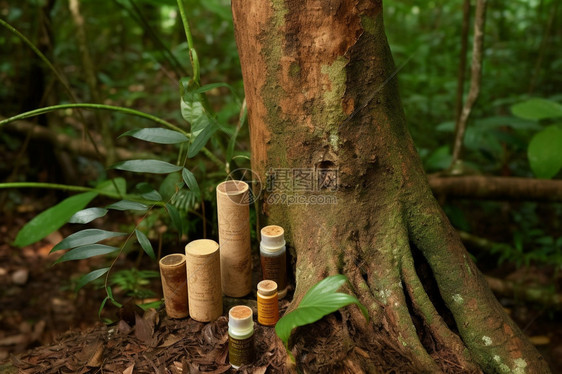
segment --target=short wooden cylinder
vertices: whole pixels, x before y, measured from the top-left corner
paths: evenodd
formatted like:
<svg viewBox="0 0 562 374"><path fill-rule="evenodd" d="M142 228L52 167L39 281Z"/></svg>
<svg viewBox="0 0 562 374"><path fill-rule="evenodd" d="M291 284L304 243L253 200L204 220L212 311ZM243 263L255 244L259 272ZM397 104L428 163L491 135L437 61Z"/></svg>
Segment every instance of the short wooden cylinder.
<svg viewBox="0 0 562 374"><path fill-rule="evenodd" d="M188 316L188 303L186 265L186 256L182 254L171 254L162 258L159 263L165 307L168 317L173 318L184 318Z"/></svg>

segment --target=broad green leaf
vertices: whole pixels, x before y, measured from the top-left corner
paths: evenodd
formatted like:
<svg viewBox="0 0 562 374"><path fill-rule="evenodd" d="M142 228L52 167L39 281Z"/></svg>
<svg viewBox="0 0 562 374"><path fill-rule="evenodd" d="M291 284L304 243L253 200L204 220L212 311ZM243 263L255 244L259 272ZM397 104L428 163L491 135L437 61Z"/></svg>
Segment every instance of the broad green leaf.
<svg viewBox="0 0 562 374"><path fill-rule="evenodd" d="M172 173L166 176L166 177L160 186L159 191L164 201L169 201L174 195L178 191L183 187L184 183L182 177L180 173Z"/></svg>
<svg viewBox="0 0 562 374"><path fill-rule="evenodd" d="M431 171L447 169L450 165L452 160L452 156L450 151L450 147L448 145L444 145L435 150L435 151L424 160L424 166L427 171Z"/></svg>
<svg viewBox="0 0 562 374"><path fill-rule="evenodd" d="M151 185L145 182L140 182L136 187L136 188L140 193L142 198L147 200L156 201L161 201L162 197L160 193L154 189Z"/></svg>
<svg viewBox="0 0 562 374"><path fill-rule="evenodd" d="M101 255L112 253L120 249L119 248L100 244L91 244L89 245L81 246L72 249L66 253L54 262L54 264L67 261L84 259L96 256Z"/></svg>
<svg viewBox="0 0 562 374"><path fill-rule="evenodd" d="M137 202L126 200L122 200L120 201L106 206L107 209L111 209L123 211L129 210L138 211L146 211L148 208L148 206L144 204Z"/></svg>
<svg viewBox="0 0 562 374"><path fill-rule="evenodd" d="M70 218L68 222L71 223L85 224L90 222L96 219L105 216L109 210L103 208L95 207L84 209L77 212Z"/></svg>
<svg viewBox="0 0 562 374"><path fill-rule="evenodd" d="M228 4L223 1L219 0L207 0L200 3L200 4L216 15L225 20L232 22L232 13L230 9L226 4Z"/></svg>
<svg viewBox="0 0 562 374"><path fill-rule="evenodd" d="M521 118L533 120L540 120L550 118L562 117L562 105L556 102L550 100L539 98L533 98L521 103L515 104L511 108L513 114Z"/></svg>
<svg viewBox="0 0 562 374"><path fill-rule="evenodd" d="M183 231L183 227L181 217L179 213L176 208L172 205L170 204L166 204L166 209L172 221L172 223L179 233L180 238L181 236Z"/></svg>
<svg viewBox="0 0 562 374"><path fill-rule="evenodd" d="M150 242L146 235L142 232L136 229L135 228L135 233L137 237L137 239L144 251L152 260L155 260L155 256L154 251Z"/></svg>
<svg viewBox="0 0 562 374"><path fill-rule="evenodd" d="M157 300L159 301L155 301L147 303L142 304L138 304L139 307L146 311L146 310L151 308L156 309L157 309L163 304L163 300Z"/></svg>
<svg viewBox="0 0 562 374"><path fill-rule="evenodd" d="M200 190L196 179L192 172L186 168L183 168L182 173L183 180L190 190L191 190L198 195L200 195Z"/></svg>
<svg viewBox="0 0 562 374"><path fill-rule="evenodd" d="M519 118L521 117L505 116L495 116L479 119L475 119L473 127L480 127L484 129L492 129L500 127L509 127L516 130L539 130L542 128L535 121Z"/></svg>
<svg viewBox="0 0 562 374"><path fill-rule="evenodd" d="M306 303L312 300L316 297L320 297L326 294L333 293L339 289L347 280L346 276L340 274L336 274L338 275L331 276L324 279L313 286L312 286L302 299L300 303Z"/></svg>
<svg viewBox="0 0 562 374"><path fill-rule="evenodd" d="M216 130L217 128L216 126L209 124L195 137L193 141L190 145L188 151L188 158L192 158L205 146L207 142Z"/></svg>
<svg viewBox="0 0 562 374"><path fill-rule="evenodd" d="M140 196L144 199L154 201L162 201L162 197L158 191L154 190L151 191L143 194Z"/></svg>
<svg viewBox="0 0 562 374"><path fill-rule="evenodd" d="M190 146L188 150L188 157L194 157L205 145L211 136L218 128L216 123L215 116L208 103L204 93L199 93L200 87L192 80L187 81L185 78L180 81L181 101L181 109L182 117L190 124L192 137Z"/></svg>
<svg viewBox="0 0 562 374"><path fill-rule="evenodd" d="M362 312L365 318L369 318L366 308L360 303L356 297L347 294L334 292L346 282L347 278L342 275L337 275L327 278L319 282L308 291L303 298L296 309L284 315L278 322L275 327L276 333L288 348L288 341L291 333L294 328L315 322L342 307L352 304L356 304Z"/></svg>
<svg viewBox="0 0 562 374"><path fill-rule="evenodd" d="M19 231L13 244L18 247L23 247L29 245L38 241L55 231L65 224L77 212L84 208L91 200L97 196L97 192L87 192L69 197L56 205L44 211L35 217L30 221Z"/></svg>
<svg viewBox="0 0 562 374"><path fill-rule="evenodd" d="M145 173L166 174L178 171L182 169L182 167L171 164L170 163L158 160L130 160L117 163L111 167L115 169L133 172Z"/></svg>
<svg viewBox="0 0 562 374"><path fill-rule="evenodd" d="M106 268L98 269L91 272L81 277L77 283L76 290L77 291L83 287L83 286L92 281L100 277L109 271L109 267Z"/></svg>
<svg viewBox="0 0 562 374"><path fill-rule="evenodd" d="M112 180L107 180L100 183L96 186L96 189L102 191L111 193L124 194L126 193L126 181L124 178L118 177L120 178L115 178ZM117 191L116 189L115 185L116 187L117 185Z"/></svg>
<svg viewBox="0 0 562 374"><path fill-rule="evenodd" d="M160 144L177 144L187 142L190 140L185 135L177 131L172 130L163 128L144 128L142 129L136 129L125 132L119 137L130 136L142 140Z"/></svg>
<svg viewBox="0 0 562 374"><path fill-rule="evenodd" d="M109 238L127 235L123 232L116 232L108 231L97 229L86 229L77 232L69 236L56 245L50 252L54 252L59 250L82 246L96 243Z"/></svg>
<svg viewBox="0 0 562 374"><path fill-rule="evenodd" d="M559 172L562 167L562 129L555 125L546 128L540 132L534 135L529 144L528 149L528 157L531 168L536 176L539 178L549 179L553 177Z"/></svg>
<svg viewBox="0 0 562 374"><path fill-rule="evenodd" d="M435 127L435 130L443 132L454 132L455 128L455 122L453 121L447 121L442 123L441 123Z"/></svg>

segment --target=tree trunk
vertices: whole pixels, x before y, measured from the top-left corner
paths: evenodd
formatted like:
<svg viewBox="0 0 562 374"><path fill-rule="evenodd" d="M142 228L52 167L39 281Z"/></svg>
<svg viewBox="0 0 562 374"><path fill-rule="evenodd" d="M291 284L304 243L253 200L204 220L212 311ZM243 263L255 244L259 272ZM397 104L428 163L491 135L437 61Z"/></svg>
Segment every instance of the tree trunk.
<svg viewBox="0 0 562 374"><path fill-rule="evenodd" d="M549 368L516 325L507 317L463 247L457 234L433 197L414 145L406 129L404 115L397 89L394 65L384 31L381 1L353 0L292 0L258 1L232 0L233 16L244 81L250 127L253 170L268 181L260 210L267 222L284 226L296 260L296 289L293 303L297 303L311 286L328 275L343 273L350 279L350 289L370 311L371 323L367 324L354 306L319 323L331 325L332 335L326 336L317 324L299 329L294 339L297 363L306 372L379 372L392 369L398 372L435 372L546 373ZM314 355L320 344L324 345L322 354Z"/></svg>

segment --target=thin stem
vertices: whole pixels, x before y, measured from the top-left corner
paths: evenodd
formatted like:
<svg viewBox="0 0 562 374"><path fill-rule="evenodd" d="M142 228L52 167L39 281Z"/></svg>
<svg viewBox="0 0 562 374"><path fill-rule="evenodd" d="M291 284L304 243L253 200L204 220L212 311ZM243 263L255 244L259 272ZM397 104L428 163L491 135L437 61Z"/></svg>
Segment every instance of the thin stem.
<svg viewBox="0 0 562 374"><path fill-rule="evenodd" d="M151 26L135 2L130 0L128 2L129 6L125 6L121 1L113 0L115 4L125 10L130 16L133 19L142 27L144 31L148 32L149 37L160 47L163 52L163 54L169 62L177 76L179 77L187 75L187 73L175 56L164 43Z"/></svg>
<svg viewBox="0 0 562 374"><path fill-rule="evenodd" d="M199 86L200 82L199 63L198 59L197 54L194 48L193 40L189 24L185 10L182 0L177 0L179 11L188 44L190 59L192 65L193 71L193 79Z"/></svg>
<svg viewBox="0 0 562 374"><path fill-rule="evenodd" d="M104 196L116 199L124 199L150 205L165 206L164 202L143 199L139 198L135 195L124 195L94 188L79 186L50 183L30 182L15 182L11 183L0 183L0 189L17 188L15 189L24 188L43 188L61 190L79 192L95 192Z"/></svg>
<svg viewBox="0 0 562 374"><path fill-rule="evenodd" d="M138 116L155 122L171 129L177 131L190 138L191 134L167 121L163 120L158 117L136 110L123 107L102 104L84 103L79 103L77 104L64 104L51 106L37 109L27 112L21 113L15 116L0 120L0 128L6 124L14 121L40 115L52 111L63 109L71 109L75 108L92 109L109 110L126 113L132 115ZM203 147L202 152L212 161L220 167L224 167L224 163L216 156L205 147Z"/></svg>
<svg viewBox="0 0 562 374"><path fill-rule="evenodd" d="M6 28L20 38L42 61L48 67L61 83L73 101L77 101L66 81L64 78L49 60L28 38L11 25L5 21L0 18L0 24Z"/></svg>
<svg viewBox="0 0 562 374"><path fill-rule="evenodd" d="M79 103L75 104L63 104L45 107L22 113L5 119L0 121L0 126L16 120L23 119L39 115L56 110L80 108L89 109L111 110L141 117L151 120L164 126L179 132L188 137L191 137L191 134L172 124L155 116L143 112L128 108L117 106L103 104L87 103Z"/></svg>
<svg viewBox="0 0 562 374"><path fill-rule="evenodd" d="M63 76L54 66L44 54L26 37L16 29L8 23L1 19L0 20L0 24L20 38L25 44L29 46L36 55L45 63L60 82L63 86L65 90L68 94L72 102L77 103L78 101L76 97L73 93ZM97 143L94 140L90 132L83 114L79 110L78 114L81 119L81 122L84 127L85 132L99 158L100 161L104 162L104 158L99 151ZM0 121L0 128L2 124Z"/></svg>
<svg viewBox="0 0 562 374"><path fill-rule="evenodd" d="M461 37L461 49L459 57L459 62L457 82L457 90L455 108L455 121L458 123L461 114L463 103L464 85L466 69L466 65L468 46L468 40L470 17L470 0L464 0L463 7L463 17Z"/></svg>
<svg viewBox="0 0 562 374"><path fill-rule="evenodd" d="M485 16L487 0L477 0L476 7L474 25L474 36L471 71L471 78L470 87L467 99L458 119L455 131L455 135L452 162L450 167L451 171L455 171L455 167L460 161L464 135L466 130L468 119L471 113L473 107L479 95L482 71L483 45Z"/></svg>

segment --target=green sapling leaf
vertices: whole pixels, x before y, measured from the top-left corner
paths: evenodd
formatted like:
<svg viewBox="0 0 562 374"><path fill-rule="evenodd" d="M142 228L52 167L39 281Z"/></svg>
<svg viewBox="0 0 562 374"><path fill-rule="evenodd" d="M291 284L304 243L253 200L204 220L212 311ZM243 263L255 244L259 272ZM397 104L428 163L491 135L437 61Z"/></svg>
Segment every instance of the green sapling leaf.
<svg viewBox="0 0 562 374"><path fill-rule="evenodd" d="M359 307L365 318L369 319L368 311L359 301L356 297L347 294L334 292L339 288L347 281L346 277L340 274L326 278L315 285L307 292L299 304L296 309L284 315L278 322L275 327L276 333L283 342L288 350L288 343L291 333L294 328L315 322L327 315L343 307L351 304L355 304Z"/></svg>
<svg viewBox="0 0 562 374"><path fill-rule="evenodd" d="M69 236L57 244L51 251L51 253L60 250L82 246L96 243L109 238L127 235L123 232L115 232L97 229L86 229L77 232Z"/></svg>
<svg viewBox="0 0 562 374"><path fill-rule="evenodd" d="M142 140L160 144L176 144L188 142L190 139L180 132L163 128L144 128L140 129L134 129L126 132L118 137L129 136Z"/></svg>
<svg viewBox="0 0 562 374"><path fill-rule="evenodd" d="M183 168L181 166L177 166L164 161L156 160L129 160L116 163L111 167L115 169L133 172L143 173L166 174L175 172L180 170Z"/></svg>
<svg viewBox="0 0 562 374"><path fill-rule="evenodd" d="M56 205L44 211L35 217L30 221L19 231L13 244L18 247L23 247L29 245L38 241L55 231L68 222L71 217L77 212L84 208L89 202L97 196L97 192L86 192L67 198Z"/></svg>
<svg viewBox="0 0 562 374"><path fill-rule="evenodd" d="M88 283L100 277L109 271L109 267L106 268L98 269L91 272L87 274L80 278L78 282L75 290L77 291L87 284Z"/></svg>
<svg viewBox="0 0 562 374"><path fill-rule="evenodd" d="M91 207L93 208L89 208L81 210L76 213L70 218L68 222L70 223L85 224L90 222L98 218L100 218L106 215L108 210L104 208L95 207Z"/></svg>
<svg viewBox="0 0 562 374"><path fill-rule="evenodd" d="M105 245L101 244L91 244L89 245L81 246L72 249L66 253L54 262L55 264L67 261L84 259L96 256L101 255L112 253L119 250L119 248Z"/></svg>
<svg viewBox="0 0 562 374"><path fill-rule="evenodd" d="M155 254L152 246L149 240L146 235L142 232L136 229L135 228L135 233L138 241L146 254L153 260L155 260Z"/></svg>

